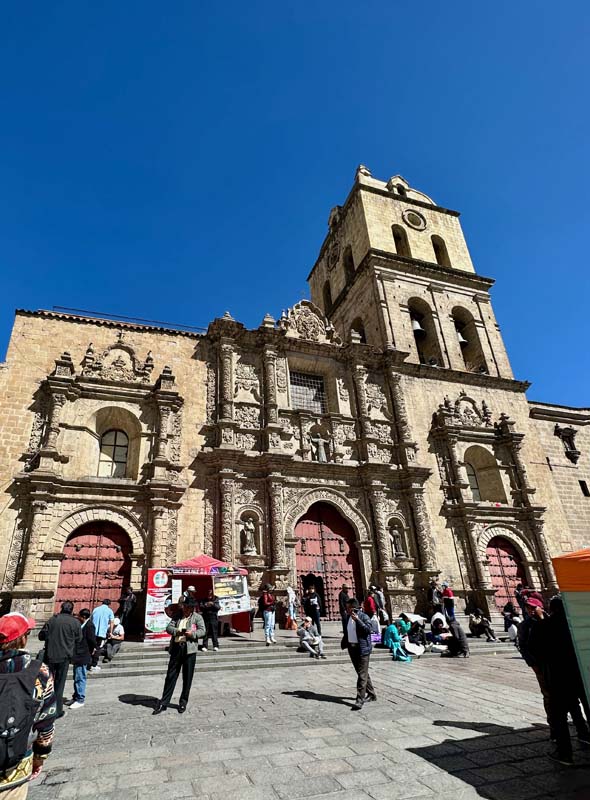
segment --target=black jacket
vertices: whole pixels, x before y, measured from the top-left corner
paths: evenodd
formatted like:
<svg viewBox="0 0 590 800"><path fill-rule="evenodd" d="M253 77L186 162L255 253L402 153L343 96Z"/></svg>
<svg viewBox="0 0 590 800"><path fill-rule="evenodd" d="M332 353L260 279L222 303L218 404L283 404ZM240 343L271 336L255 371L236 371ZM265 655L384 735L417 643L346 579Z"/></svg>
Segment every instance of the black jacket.
<svg viewBox="0 0 590 800"><path fill-rule="evenodd" d="M356 632L361 656L368 655L372 652L372 641L371 636L372 632L372 628L370 620L367 614L358 609L357 613L358 619L356 622ZM348 646L348 631L346 627L341 643L341 649L346 649Z"/></svg>
<svg viewBox="0 0 590 800"><path fill-rule="evenodd" d="M341 591L338 596L339 608L340 614L342 618L346 617L346 609L347 603L350 598L348 593L344 591Z"/></svg>
<svg viewBox="0 0 590 800"><path fill-rule="evenodd" d="M82 633L79 621L72 614L58 613L47 622L39 634L39 639L45 642L45 662L49 664L70 661L73 657L78 643L82 641Z"/></svg>
<svg viewBox="0 0 590 800"><path fill-rule="evenodd" d="M204 600L199 603L201 614L204 618L209 618L216 617L220 610L220 602L218 598L214 596L214 599L208 599Z"/></svg>
<svg viewBox="0 0 590 800"><path fill-rule="evenodd" d="M97 646L96 633L95 627L90 618L89 618L85 624L81 626L82 634L82 640L77 642L75 652L71 662L75 666L89 666L92 662L92 655Z"/></svg>

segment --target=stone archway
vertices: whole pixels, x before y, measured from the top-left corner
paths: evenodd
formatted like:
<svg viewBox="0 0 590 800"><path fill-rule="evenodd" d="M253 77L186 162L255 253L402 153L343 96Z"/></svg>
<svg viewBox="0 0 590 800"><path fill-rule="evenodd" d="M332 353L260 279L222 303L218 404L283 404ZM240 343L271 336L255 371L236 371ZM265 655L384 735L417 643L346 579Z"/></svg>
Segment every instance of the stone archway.
<svg viewBox="0 0 590 800"><path fill-rule="evenodd" d="M92 609L104 599L109 599L115 611L124 587L130 585L132 544L129 535L119 526L107 521L90 521L82 525L69 536L64 547L55 599L56 612L64 601L73 602L76 612L85 607Z"/></svg>
<svg viewBox="0 0 590 800"><path fill-rule="evenodd" d="M144 553L146 534L139 522L130 512L108 505L99 505L78 508L59 521L53 530L48 535L45 550L49 553L61 553L69 536L82 525L91 522L110 522L117 526L127 533L132 545L132 551L136 556Z"/></svg>
<svg viewBox="0 0 590 800"><path fill-rule="evenodd" d="M497 608L501 610L506 602L515 600L514 591L518 583L522 583L531 587L536 587L538 583L538 576L533 566L536 560L529 543L520 532L502 525L488 526L480 536L478 541L479 555L487 573L488 585L495 590L494 601Z"/></svg>
<svg viewBox="0 0 590 800"><path fill-rule="evenodd" d="M355 530L357 542L371 543L372 539L370 526L365 518L352 504L347 498L336 491L325 489L312 489L302 493L293 505L285 513L285 533L288 538L293 538L296 523L310 508L313 504L324 502L334 506L345 517Z"/></svg>

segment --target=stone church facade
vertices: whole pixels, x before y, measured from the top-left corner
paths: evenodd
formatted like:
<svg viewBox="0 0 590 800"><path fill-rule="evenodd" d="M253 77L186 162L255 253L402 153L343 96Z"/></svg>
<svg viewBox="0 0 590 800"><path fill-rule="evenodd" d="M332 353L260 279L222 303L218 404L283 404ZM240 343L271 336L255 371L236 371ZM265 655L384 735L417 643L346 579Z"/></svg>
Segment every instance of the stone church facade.
<svg viewBox="0 0 590 800"><path fill-rule="evenodd" d="M0 369L0 460L2 499L0 510L0 586L3 608L24 608L43 619L64 598L88 604L118 593L125 582L142 591L149 566L169 565L201 552L248 567L252 589L269 580L282 592L289 583L301 589L312 582L321 590L326 616L336 617L335 597L343 580L362 593L372 581L384 586L393 610L424 609L429 578L449 579L460 598L492 609L509 598L518 579L549 593L557 588L550 556L589 544L590 411L527 401L527 383L514 378L490 301L491 280L475 273L456 212L444 208L397 176L383 183L361 165L347 200L330 213L328 233L309 276L311 295L275 319L267 314L257 329L248 329L228 313L212 322L205 334L45 311L17 311L5 364Z"/></svg>

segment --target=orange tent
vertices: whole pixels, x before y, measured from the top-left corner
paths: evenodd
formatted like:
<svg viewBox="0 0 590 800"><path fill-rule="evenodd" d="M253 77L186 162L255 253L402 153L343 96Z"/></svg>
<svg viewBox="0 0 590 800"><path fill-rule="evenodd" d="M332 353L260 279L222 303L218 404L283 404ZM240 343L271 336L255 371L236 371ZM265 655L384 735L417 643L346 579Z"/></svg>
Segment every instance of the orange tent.
<svg viewBox="0 0 590 800"><path fill-rule="evenodd" d="M590 548L560 556L552 559L561 592L590 592Z"/></svg>

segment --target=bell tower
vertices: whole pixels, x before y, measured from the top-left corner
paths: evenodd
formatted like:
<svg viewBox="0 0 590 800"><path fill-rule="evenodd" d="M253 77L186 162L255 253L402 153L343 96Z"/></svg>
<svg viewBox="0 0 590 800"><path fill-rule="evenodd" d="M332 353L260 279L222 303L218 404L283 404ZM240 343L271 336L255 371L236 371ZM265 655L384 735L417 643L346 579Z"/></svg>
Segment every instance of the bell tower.
<svg viewBox="0 0 590 800"><path fill-rule="evenodd" d="M421 364L428 368L457 370L511 379L513 375L488 294L494 280L476 274L459 221L459 213L438 205L427 195L411 187L405 179L397 175L385 182L374 178L363 164L357 170L354 184L343 205L334 207L329 216L329 230L309 277L312 301L322 309L343 340L407 352L406 362Z"/></svg>

